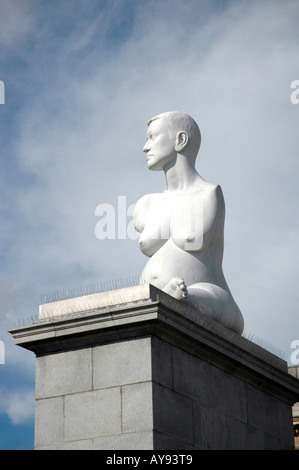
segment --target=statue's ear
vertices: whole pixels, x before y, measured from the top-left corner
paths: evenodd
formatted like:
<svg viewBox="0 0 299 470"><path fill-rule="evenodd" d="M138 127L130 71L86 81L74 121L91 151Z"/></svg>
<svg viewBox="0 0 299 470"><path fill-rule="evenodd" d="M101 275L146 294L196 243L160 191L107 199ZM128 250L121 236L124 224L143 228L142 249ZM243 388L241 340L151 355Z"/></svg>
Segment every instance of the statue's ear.
<svg viewBox="0 0 299 470"><path fill-rule="evenodd" d="M178 132L178 133L176 137L175 148L175 149L177 152L181 152L186 146L188 142L188 134L186 133L187 132L182 131Z"/></svg>

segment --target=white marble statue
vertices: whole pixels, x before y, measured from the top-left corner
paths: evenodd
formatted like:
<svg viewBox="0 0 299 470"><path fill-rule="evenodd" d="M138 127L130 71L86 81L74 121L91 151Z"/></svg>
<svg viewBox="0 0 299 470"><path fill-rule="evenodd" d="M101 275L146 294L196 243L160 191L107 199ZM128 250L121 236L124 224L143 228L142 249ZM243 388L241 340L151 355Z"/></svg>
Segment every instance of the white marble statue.
<svg viewBox="0 0 299 470"><path fill-rule="evenodd" d="M147 165L150 170L164 171L168 188L164 192L145 195L137 202L134 213L134 224L140 234L139 245L142 252L150 258L141 275L142 281L150 283L174 297L195 308L203 307L204 311L219 322L236 332L242 334L244 323L242 315L233 298L225 279L222 268L225 208L221 186L206 182L196 171L195 162L201 140L200 131L195 121L188 115L176 112L167 112L159 115L151 119L148 124L147 140L143 150L146 154Z"/></svg>

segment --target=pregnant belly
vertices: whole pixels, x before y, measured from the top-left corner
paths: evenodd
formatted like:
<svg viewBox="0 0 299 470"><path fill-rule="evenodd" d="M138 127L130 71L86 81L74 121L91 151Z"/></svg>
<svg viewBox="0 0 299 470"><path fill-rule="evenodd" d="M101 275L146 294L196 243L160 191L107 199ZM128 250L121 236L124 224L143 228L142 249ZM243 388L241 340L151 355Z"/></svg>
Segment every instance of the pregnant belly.
<svg viewBox="0 0 299 470"><path fill-rule="evenodd" d="M187 285L191 285L197 282L210 282L209 276L205 264L200 260L200 256L188 253L177 247L170 238L150 259L144 269L142 276L143 281L151 283L157 287L161 288L174 277L182 277Z"/></svg>

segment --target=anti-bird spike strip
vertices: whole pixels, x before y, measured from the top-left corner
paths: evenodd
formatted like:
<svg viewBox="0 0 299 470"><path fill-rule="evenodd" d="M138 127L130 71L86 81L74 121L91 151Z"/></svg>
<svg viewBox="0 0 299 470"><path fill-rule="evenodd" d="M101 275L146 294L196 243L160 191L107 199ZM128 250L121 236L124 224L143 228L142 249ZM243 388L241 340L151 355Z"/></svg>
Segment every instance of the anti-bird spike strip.
<svg viewBox="0 0 299 470"><path fill-rule="evenodd" d="M69 299L75 297L103 292L108 292L108 291L141 284L143 283L139 276L131 276L131 277L115 280L103 281L99 283L95 284L87 285L61 291L57 291L43 295L41 297L41 304L44 304L57 301Z"/></svg>

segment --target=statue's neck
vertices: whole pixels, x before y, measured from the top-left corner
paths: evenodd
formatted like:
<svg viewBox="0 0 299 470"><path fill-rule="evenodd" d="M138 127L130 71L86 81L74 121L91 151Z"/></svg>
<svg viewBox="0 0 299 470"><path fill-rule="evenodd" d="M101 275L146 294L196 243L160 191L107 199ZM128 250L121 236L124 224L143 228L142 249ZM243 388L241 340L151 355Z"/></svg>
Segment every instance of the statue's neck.
<svg viewBox="0 0 299 470"><path fill-rule="evenodd" d="M166 177L167 188L169 191L178 192L192 190L193 186L197 183L198 179L201 179L194 167L191 165L187 159L179 155L175 163L171 163L163 169Z"/></svg>

